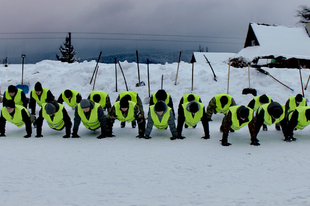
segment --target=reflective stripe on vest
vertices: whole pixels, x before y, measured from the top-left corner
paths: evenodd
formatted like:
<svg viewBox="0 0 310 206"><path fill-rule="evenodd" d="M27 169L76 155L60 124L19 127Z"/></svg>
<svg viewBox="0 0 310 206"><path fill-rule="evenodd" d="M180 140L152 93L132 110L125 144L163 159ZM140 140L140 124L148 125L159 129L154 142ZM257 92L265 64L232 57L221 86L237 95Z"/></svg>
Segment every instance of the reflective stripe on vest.
<svg viewBox="0 0 310 206"><path fill-rule="evenodd" d="M71 107L74 108L78 105L77 100L77 96L79 93L78 91L74 90L69 90L72 92L72 96L70 100L66 97L64 93L66 92L64 90L62 93L62 98L64 101L65 102Z"/></svg>
<svg viewBox="0 0 310 206"><path fill-rule="evenodd" d="M59 107L59 109L54 115L54 117L52 121L51 116L46 113L45 107L46 103L43 103L42 106L42 115L44 119L46 119L47 122L51 129L52 128L58 130L62 129L63 128L65 123L64 124L63 115L63 111L64 105L58 103Z"/></svg>
<svg viewBox="0 0 310 206"><path fill-rule="evenodd" d="M44 88L43 87L41 94L41 98L39 98L39 97L36 93L35 89L32 90L32 96L36 101L37 103L41 108L42 104L42 103L46 103L47 95L47 94L49 90L50 89Z"/></svg>
<svg viewBox="0 0 310 206"><path fill-rule="evenodd" d="M155 107L153 104L151 107L150 105L151 117L152 119L155 127L160 130L164 130L168 126L168 122L170 115L171 108L167 106L167 110L163 115L162 120L160 121L154 107Z"/></svg>
<svg viewBox="0 0 310 206"><path fill-rule="evenodd" d="M87 129L91 129L92 130L96 129L100 127L100 123L98 117L98 109L100 106L97 102L96 104L95 102L94 107L90 112L91 112L89 119L87 119L83 110L80 105L79 103L78 106L78 113L84 125Z"/></svg>
<svg viewBox="0 0 310 206"><path fill-rule="evenodd" d="M7 107L3 107L1 110L2 112L2 116L8 121L12 123L18 127L24 126L25 122L23 122L22 115L22 110L24 110L26 111L28 116L30 116L28 110L24 107L19 105L15 105L15 111L13 117L9 114L6 108Z"/></svg>
<svg viewBox="0 0 310 206"><path fill-rule="evenodd" d="M14 97L14 100L15 104L19 105L23 105L23 102L21 98L21 94L22 90L21 89L17 89L17 91ZM13 99L9 94L8 88L5 92L5 96L7 100L11 100Z"/></svg>
<svg viewBox="0 0 310 206"><path fill-rule="evenodd" d="M120 101L118 101L114 103L115 108L115 112L117 117L120 121L125 122L125 121L130 122L134 120L135 119L134 114L134 108L136 104L136 103L132 101L127 101L129 102L129 106L127 116L125 117L123 116L120 106Z"/></svg>
<svg viewBox="0 0 310 206"><path fill-rule="evenodd" d="M94 101L93 98L93 96L97 94L101 96L99 97L101 97L99 102L98 102L101 106L103 109L106 105L106 99L108 95L109 94L103 91L91 91L90 94L90 100Z"/></svg>
<svg viewBox="0 0 310 206"><path fill-rule="evenodd" d="M189 112L186 108L189 103L189 102L186 103L182 104L183 109L185 118L185 124L191 127L195 126L201 119L203 115L203 111L204 105L201 103L197 102L200 106L199 112L198 110L194 115L194 117L193 117L191 112Z"/></svg>
<svg viewBox="0 0 310 206"><path fill-rule="evenodd" d="M239 118L238 120L237 113L237 109L242 105L236 105L238 106L233 106L229 108L229 112L230 111L232 116L231 117L232 122L231 129L233 129L235 131L240 129L245 126L249 124L249 123L253 118L253 114L254 110L248 107L245 108L249 109L248 121L243 123L240 126Z"/></svg>
<svg viewBox="0 0 310 206"><path fill-rule="evenodd" d="M282 115L273 122L272 123L272 118L270 114L268 113L268 109L267 109L270 104L271 103L266 103L268 104L263 104L263 105L259 107L258 112L259 114L261 110L264 110L264 124L268 125L269 126L273 124L275 124L281 121L285 118L285 109L283 105L281 105L283 111Z"/></svg>
<svg viewBox="0 0 310 206"><path fill-rule="evenodd" d="M218 94L214 96L216 100L216 111L219 113L225 113L223 114L227 113L228 110L231 104L232 97L231 95L223 94ZM227 96L228 100L227 104L225 106L224 104L224 108L223 109L220 101L220 98L223 96Z"/></svg>

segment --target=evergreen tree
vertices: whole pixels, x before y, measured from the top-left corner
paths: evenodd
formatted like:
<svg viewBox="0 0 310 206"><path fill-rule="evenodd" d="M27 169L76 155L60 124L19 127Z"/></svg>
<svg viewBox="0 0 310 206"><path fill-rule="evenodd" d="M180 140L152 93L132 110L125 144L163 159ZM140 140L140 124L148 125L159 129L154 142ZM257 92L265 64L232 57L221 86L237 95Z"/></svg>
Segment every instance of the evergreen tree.
<svg viewBox="0 0 310 206"><path fill-rule="evenodd" d="M308 7L304 5L298 7L300 7L300 10L297 10L297 15L295 16L300 18L299 23L302 23L303 24L310 21L310 7Z"/></svg>
<svg viewBox="0 0 310 206"><path fill-rule="evenodd" d="M77 60L74 56L76 53L72 44L71 43L71 34L69 31L69 36L67 37L66 38L65 42L61 45L59 49L61 53L62 57L56 55L56 57L59 61L64 62L72 63L77 61Z"/></svg>

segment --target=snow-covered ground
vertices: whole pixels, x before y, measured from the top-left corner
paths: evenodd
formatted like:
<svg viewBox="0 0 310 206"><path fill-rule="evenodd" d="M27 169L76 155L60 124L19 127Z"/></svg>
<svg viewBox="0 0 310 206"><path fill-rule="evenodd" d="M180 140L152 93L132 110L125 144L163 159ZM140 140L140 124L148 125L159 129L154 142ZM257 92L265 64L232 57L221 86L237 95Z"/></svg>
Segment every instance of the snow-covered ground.
<svg viewBox="0 0 310 206"><path fill-rule="evenodd" d="M150 140L135 138L138 129L132 129L129 124L123 130L117 120L113 127L115 138L97 139L99 132L90 132L81 123L79 131L80 139L62 139L64 131L60 132L50 129L45 121L43 128L43 138L35 138L35 128L30 139L23 138L25 131L24 127L18 128L7 122L6 137L0 138L0 149L1 153L0 200L1 206L40 206L45 205L56 206L92 206L103 205L138 206L205 205L214 206L223 205L227 206L310 205L310 191L309 128L295 132L296 142L289 143L282 141L283 135L271 126L267 132L261 131L258 136L261 146L257 147L250 145L248 129L245 127L229 136L229 142L233 144L227 148L220 145L221 134L219 128L223 115L217 113L210 124L211 140L202 140L203 130L200 122L196 129L189 128L183 130L184 140L170 141L170 130L160 131L154 128ZM25 64L24 81L32 89L37 80L45 87L50 88L56 99L64 89L77 89L86 99L93 86L89 84L96 61L69 64L48 60L33 64ZM206 105L215 94L227 92L228 57L234 54L207 54L218 80L214 82L211 70L206 62L200 61L194 65L194 82L193 93L199 94ZM269 77L250 67L251 87L256 89L259 95L265 93L283 105L288 97L301 92L299 73L297 69L264 69L276 78L294 90L294 92ZM176 85L174 85L178 63L161 65L157 64L149 65L151 94L161 88L161 75L164 75L163 88L172 95L175 111L183 94L191 92L191 78L192 64L181 62ZM117 69L117 93L115 83L115 65L99 63L99 70L94 90L103 90L109 93L113 104L119 92L126 90L121 72ZM229 92L239 104L247 105L254 96L242 94L242 90L248 87L248 68L241 69L230 67ZM125 73L129 89L138 92L142 100L148 100L148 86L135 87L138 80L136 63L120 62ZM21 83L21 65L9 65L9 67L0 67L1 88L2 94L9 85ZM147 84L147 64L140 64L140 78ZM303 82L305 84L310 73L308 69L302 70ZM72 119L74 111L65 105ZM144 104L145 113L148 111L148 105ZM309 93L307 89L304 96L308 97Z"/></svg>

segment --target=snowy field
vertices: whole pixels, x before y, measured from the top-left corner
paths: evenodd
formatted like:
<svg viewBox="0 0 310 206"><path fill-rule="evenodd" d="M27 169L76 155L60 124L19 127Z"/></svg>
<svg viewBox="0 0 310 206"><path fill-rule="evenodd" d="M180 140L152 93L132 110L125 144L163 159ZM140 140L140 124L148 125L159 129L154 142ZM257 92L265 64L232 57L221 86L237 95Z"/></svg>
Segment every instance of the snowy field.
<svg viewBox="0 0 310 206"><path fill-rule="evenodd" d="M207 140L200 139L204 135L201 123L194 129L190 128L183 130L184 140L170 141L170 130L160 131L153 127L152 140L136 139L137 131L128 124L122 130L119 120L115 122L113 131L116 137L98 140L99 131L95 132L87 130L81 123L79 131L80 139L63 139L64 131L58 132L49 128L44 121L42 138L35 138L35 128L30 139L23 138L25 131L24 127L18 128L7 122L6 137L0 138L1 146L0 206L95 206L99 205L132 206L181 206L196 205L223 206L310 205L310 161L308 157L310 148L309 127L295 132L296 142L287 143L283 141L283 135L271 126L267 132L261 131L258 136L261 146L257 147L250 145L250 137L247 127L229 135L229 142L233 144L227 148L220 145L221 134L219 128L223 115L217 113L210 124L211 139ZM68 64L48 60L33 64L25 64L24 81L32 89L38 80L43 86L50 89L57 99L64 89L77 89L85 99L94 86L89 84L96 61ZM193 92L201 96L203 103L207 104L214 95L227 92L228 66L228 58L234 54L218 54L206 53L214 69L218 82L214 81L211 69L205 61L198 61L194 66L194 83ZM289 97L301 92L299 73L297 69L276 69L262 68L295 91L290 90L269 77L250 67L251 87L256 89L259 95L266 93L283 105ZM176 85L174 85L178 63L161 65L157 64L149 65L151 94L161 88L161 75L164 75L163 88L172 95L175 111L183 94L191 92L191 77L192 65L181 61ZM126 90L121 72L117 66L117 93L115 83L115 65L100 63L95 89L108 92L113 104L119 92ZM239 104L247 105L254 96L242 94L242 90L248 87L248 68L241 69L230 67L229 92ZM148 86L135 87L138 80L136 63L120 62L125 73L129 89L137 92L143 101L148 99ZM9 65L9 67L0 66L1 93L9 86L21 83L21 65ZM147 64L140 64L140 77L147 85ZM307 81L310 71L306 69L302 70L303 84ZM65 105L72 120L74 111ZM144 111L148 112L148 105L144 103ZM309 97L309 91L305 90L305 97Z"/></svg>

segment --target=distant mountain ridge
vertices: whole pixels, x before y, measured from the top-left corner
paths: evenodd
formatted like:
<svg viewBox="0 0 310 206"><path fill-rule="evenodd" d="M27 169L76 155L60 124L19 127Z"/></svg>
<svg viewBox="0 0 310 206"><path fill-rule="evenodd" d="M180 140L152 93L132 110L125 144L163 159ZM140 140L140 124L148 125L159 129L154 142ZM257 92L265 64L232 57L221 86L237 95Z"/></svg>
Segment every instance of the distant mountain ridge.
<svg viewBox="0 0 310 206"><path fill-rule="evenodd" d="M139 63L146 63L148 58L149 62L149 63L156 64L162 64L169 63L178 62L179 54L179 52L138 52ZM115 57L117 61L137 62L135 61L137 61L135 52L131 53L126 53L110 55L102 55L100 59L100 62L107 63L115 63ZM193 52L194 51L181 51L181 61L188 62L190 62ZM80 59L80 61L82 61L87 60L85 61L98 60L95 58L90 58L86 59Z"/></svg>
<svg viewBox="0 0 310 206"><path fill-rule="evenodd" d="M162 64L169 63L178 62L179 55L180 51L171 51L167 52L163 51L149 52L138 51L139 59L139 63L146 63L148 58L150 63L155 64ZM103 55L101 55L100 62L105 63L115 63L115 57L117 61L136 62L136 51L131 52ZM27 55L25 59L25 64L34 64L43 60L56 60L56 53L42 53L44 54ZM181 51L181 61L190 62L193 52L197 52L192 50ZM98 56L86 58L81 57L83 54L80 56L78 50L75 58L79 58L79 62L97 60ZM21 57L8 57L8 64L21 64ZM4 64L4 60L2 60L1 63Z"/></svg>

